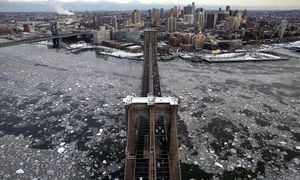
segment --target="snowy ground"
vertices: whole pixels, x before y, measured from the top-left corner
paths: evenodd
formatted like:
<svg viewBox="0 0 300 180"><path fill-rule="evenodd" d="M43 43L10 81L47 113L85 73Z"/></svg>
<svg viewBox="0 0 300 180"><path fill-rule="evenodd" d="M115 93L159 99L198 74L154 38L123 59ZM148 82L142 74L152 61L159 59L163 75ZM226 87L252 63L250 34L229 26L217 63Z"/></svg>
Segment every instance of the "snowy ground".
<svg viewBox="0 0 300 180"><path fill-rule="evenodd" d="M242 52L240 53L233 53L215 54L208 54L204 56L205 59L211 62L218 61L222 62L223 61L243 61L262 60L277 60L282 59L282 57L266 53L260 52Z"/></svg>
<svg viewBox="0 0 300 180"><path fill-rule="evenodd" d="M126 140L126 132L125 111L121 102L126 95L134 93L139 94L142 62L110 57L104 59L92 51L74 54L64 50L48 49L42 44L31 44L0 48L0 179L111 179L123 177L124 151ZM163 95L175 95L181 98L179 128L180 154L183 179L210 179L214 177L222 179L244 178L271 179L300 179L299 161L300 157L300 98L300 58L295 58L288 61L271 62L222 64L193 63L180 60L159 63ZM279 49L280 53L290 53L289 49ZM293 56L300 56L295 52Z"/></svg>
<svg viewBox="0 0 300 180"><path fill-rule="evenodd" d="M71 50L72 52L76 53L80 52L85 49L97 49L98 53L102 55L107 55L120 58L131 58L143 56L143 53L135 53L122 50L108 47L104 46L99 46L91 45L87 43L75 43L67 46L67 49Z"/></svg>

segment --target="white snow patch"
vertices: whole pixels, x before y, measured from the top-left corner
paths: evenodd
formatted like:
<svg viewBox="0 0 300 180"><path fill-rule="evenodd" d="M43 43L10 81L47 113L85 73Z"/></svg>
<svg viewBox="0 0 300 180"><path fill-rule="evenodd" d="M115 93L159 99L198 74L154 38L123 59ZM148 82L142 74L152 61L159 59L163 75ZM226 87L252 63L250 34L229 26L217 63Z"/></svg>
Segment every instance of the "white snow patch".
<svg viewBox="0 0 300 180"><path fill-rule="evenodd" d="M118 57L126 58L127 57L136 57L141 56L144 54L142 53L134 53L118 50L111 52L104 52L104 54L110 55Z"/></svg>
<svg viewBox="0 0 300 180"><path fill-rule="evenodd" d="M69 45L67 48L72 49L86 48L90 48L94 47L90 45L84 42L85 43L78 43Z"/></svg>
<svg viewBox="0 0 300 180"><path fill-rule="evenodd" d="M249 60L270 59L280 59L281 57L265 53L259 52L243 52L241 53L233 53L215 54L207 54L205 55L205 59L212 60Z"/></svg>

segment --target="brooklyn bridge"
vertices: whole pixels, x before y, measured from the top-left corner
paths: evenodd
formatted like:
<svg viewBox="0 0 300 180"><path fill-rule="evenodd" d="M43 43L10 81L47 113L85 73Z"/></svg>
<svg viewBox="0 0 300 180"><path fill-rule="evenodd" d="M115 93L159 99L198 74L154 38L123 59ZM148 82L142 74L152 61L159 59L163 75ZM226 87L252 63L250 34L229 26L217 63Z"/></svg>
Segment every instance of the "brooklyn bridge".
<svg viewBox="0 0 300 180"><path fill-rule="evenodd" d="M157 53L157 41L156 30L145 30L144 47L144 64L141 89L141 97L127 96L124 101L126 107L127 125L127 145L126 149L125 178L127 180L135 179L140 180L148 179L149 180L181 180L180 162L178 156L177 127L179 99L172 97L163 97L160 88L160 79L156 55Z"/></svg>

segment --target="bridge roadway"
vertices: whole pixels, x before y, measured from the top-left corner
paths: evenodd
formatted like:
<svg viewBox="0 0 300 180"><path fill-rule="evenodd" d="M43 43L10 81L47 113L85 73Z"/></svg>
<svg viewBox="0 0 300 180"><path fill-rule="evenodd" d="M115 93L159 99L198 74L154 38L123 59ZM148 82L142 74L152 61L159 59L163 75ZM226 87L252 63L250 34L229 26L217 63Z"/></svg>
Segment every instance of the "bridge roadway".
<svg viewBox="0 0 300 180"><path fill-rule="evenodd" d="M178 156L177 128L178 110L178 99L174 97L161 97L160 81L156 55L157 53L157 43L156 30L145 30L144 49L144 63L142 80L141 97L127 96L124 100L126 109L127 129L127 144L126 148L125 175L124 179L127 180L180 180L181 178L180 164Z"/></svg>
<svg viewBox="0 0 300 180"><path fill-rule="evenodd" d="M33 43L43 41L49 40L57 38L59 39L64 38L76 36L87 35L87 34L91 34L91 31L86 31L82 32L70 33L61 34L58 36L53 36L49 35L41 36L42 37L37 36L29 38L18 40L6 42L0 43L0 47L12 46L15 45L29 43Z"/></svg>

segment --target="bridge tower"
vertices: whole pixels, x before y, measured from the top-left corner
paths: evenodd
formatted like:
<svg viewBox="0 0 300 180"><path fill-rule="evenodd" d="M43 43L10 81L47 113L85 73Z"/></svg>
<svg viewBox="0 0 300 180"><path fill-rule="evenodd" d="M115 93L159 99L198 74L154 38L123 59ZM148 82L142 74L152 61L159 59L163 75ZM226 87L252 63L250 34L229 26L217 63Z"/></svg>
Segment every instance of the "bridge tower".
<svg viewBox="0 0 300 180"><path fill-rule="evenodd" d="M53 48L59 48L60 44L58 36L59 36L58 29L58 24L56 21L51 23L51 28L52 36L56 38L53 38Z"/></svg>
<svg viewBox="0 0 300 180"><path fill-rule="evenodd" d="M128 96L123 100L126 108L127 130L127 137L125 169L125 180L177 180L181 180L180 162L178 156L177 125L179 100L174 97L161 97L161 92L160 88L159 75L156 55L157 46L156 30L145 30L144 47L144 64L142 82L141 97Z"/></svg>

